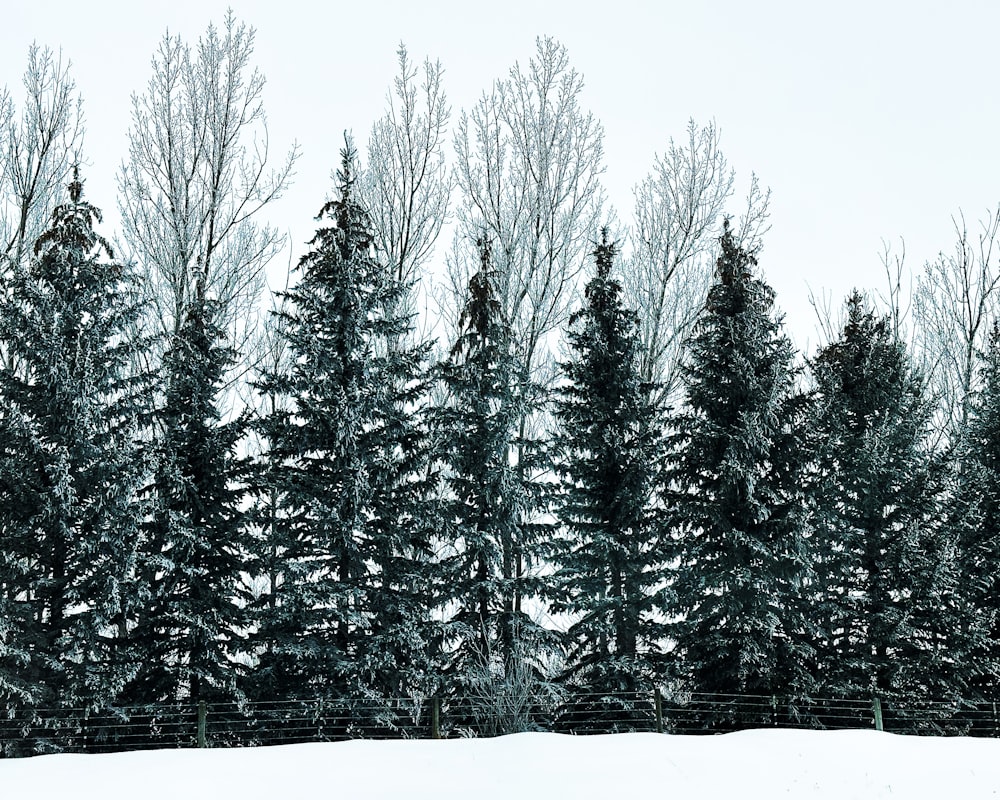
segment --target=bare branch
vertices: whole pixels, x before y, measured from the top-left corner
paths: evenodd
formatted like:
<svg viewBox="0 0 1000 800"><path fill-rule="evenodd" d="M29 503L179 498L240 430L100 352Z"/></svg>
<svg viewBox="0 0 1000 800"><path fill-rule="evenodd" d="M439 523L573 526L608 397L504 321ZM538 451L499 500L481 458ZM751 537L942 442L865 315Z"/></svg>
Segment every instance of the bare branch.
<svg viewBox="0 0 1000 800"><path fill-rule="evenodd" d="M70 74L70 63L48 49L33 44L29 51L28 64L23 80L25 96L21 114L17 115L6 89L0 97L0 122L2 126L0 179L2 255L9 264L22 262L43 230L68 181L71 167L79 159L83 138L83 121L82 104Z"/></svg>
<svg viewBox="0 0 1000 800"><path fill-rule="evenodd" d="M524 375L533 375L549 346L548 337L564 325L599 224L604 203L604 191L599 178L603 173L603 129L597 120L579 106L584 80L570 65L566 48L551 38L541 38L526 71L516 64L506 80L497 81L472 110L461 114L455 139L457 161L455 175L463 199L457 210L457 231L448 263L448 306L458 307L475 264L473 244L482 235L492 241L501 303L519 344Z"/></svg>
<svg viewBox="0 0 1000 800"><path fill-rule="evenodd" d="M407 284L415 283L422 267L430 257L442 228L447 220L452 181L445 164L444 142L451 111L442 85L443 69L439 62L424 61L421 80L417 68L410 62L406 48L401 44L398 51L399 70L388 98L386 115L373 125L369 141L368 164L358 178L372 224L376 248L381 252L399 280Z"/></svg>
<svg viewBox="0 0 1000 800"><path fill-rule="evenodd" d="M835 315L832 305L832 294L824 288L818 296L810 287L808 293L808 301L814 312L821 346L836 340L843 329L842 310Z"/></svg>
<svg viewBox="0 0 1000 800"><path fill-rule="evenodd" d="M914 301L916 349L923 369L939 405L937 420L943 438L953 443L965 427L971 394L978 389L976 365L979 353L984 350L988 333L997 317L1000 280L1000 243L997 239L1000 228L1000 208L988 212L980 222L978 234L970 234L961 211L953 221L956 239L951 253L940 253L934 261L927 262L917 280Z"/></svg>
<svg viewBox="0 0 1000 800"><path fill-rule="evenodd" d="M720 134L713 121L701 128L691 119L687 129L687 141L679 145L671 138L665 155L656 157L653 170L635 189L635 228L632 238L632 255L624 270L623 287L629 303L639 314L642 349L641 373L643 380L660 384L659 398L671 398L679 388L679 365L683 344L702 307L713 276L713 259L727 203L733 194L734 175L720 148ZM769 193L761 190L755 175L737 233L744 246L756 251L767 228Z"/></svg>
<svg viewBox="0 0 1000 800"><path fill-rule="evenodd" d="M881 259L887 283L885 293L879 292L878 297L889 313L893 328L894 337L899 341L906 341L907 335L906 323L909 318L913 299L912 289L904 287L905 267L905 243L901 240L899 254L893 253L891 245L884 240Z"/></svg>
<svg viewBox="0 0 1000 800"><path fill-rule="evenodd" d="M145 94L133 96L129 156L119 172L120 205L125 241L133 256L146 270L155 329L168 336L174 333L199 285L220 305L222 326L228 327L235 349L248 349L255 325L257 301L265 283L264 268L284 246L284 237L274 227L256 222L262 210L280 197L289 184L299 152L294 145L278 167L269 167L269 145L263 103L264 78L251 64L255 31L236 21L230 11L221 30L211 24L193 49L176 36L165 35L152 61L152 74Z"/></svg>

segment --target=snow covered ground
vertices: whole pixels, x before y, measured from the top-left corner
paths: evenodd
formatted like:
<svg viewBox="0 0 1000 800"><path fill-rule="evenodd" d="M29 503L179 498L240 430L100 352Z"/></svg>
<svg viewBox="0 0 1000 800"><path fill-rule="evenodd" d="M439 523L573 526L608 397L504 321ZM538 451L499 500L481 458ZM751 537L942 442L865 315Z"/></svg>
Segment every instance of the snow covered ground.
<svg viewBox="0 0 1000 800"><path fill-rule="evenodd" d="M663 798L750 800L781 797L847 800L851 798L974 799L1000 796L1000 740L956 738L905 737L871 731L828 732L761 730L717 736L676 736L641 734L576 737L554 734L523 734L488 740L404 741L357 741L251 749L151 751L103 755L55 755L0 762L0 798L127 800L224 798L265 800L384 798L473 798L477 800Z"/></svg>

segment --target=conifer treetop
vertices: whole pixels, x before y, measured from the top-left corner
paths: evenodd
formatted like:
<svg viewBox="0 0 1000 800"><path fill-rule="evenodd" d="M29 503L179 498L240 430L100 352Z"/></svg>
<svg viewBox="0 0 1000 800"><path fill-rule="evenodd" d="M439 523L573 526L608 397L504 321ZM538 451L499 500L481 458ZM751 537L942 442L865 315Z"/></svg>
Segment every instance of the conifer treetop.
<svg viewBox="0 0 1000 800"><path fill-rule="evenodd" d="M100 255L93 252L96 248L105 252L110 259L114 257L110 243L94 230L95 225L100 223L103 217L100 209L83 200L83 181L80 177L78 164L73 166L73 180L68 185L69 203L60 204L53 210L51 226L35 241L34 254L39 255L48 250L51 245L56 244L76 249L88 255Z"/></svg>

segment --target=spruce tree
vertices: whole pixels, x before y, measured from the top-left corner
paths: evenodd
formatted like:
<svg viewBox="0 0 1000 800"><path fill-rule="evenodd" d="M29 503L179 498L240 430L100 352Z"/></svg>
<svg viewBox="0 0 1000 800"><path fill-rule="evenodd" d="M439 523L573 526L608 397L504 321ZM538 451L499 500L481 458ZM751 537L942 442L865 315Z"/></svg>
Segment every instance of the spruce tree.
<svg viewBox="0 0 1000 800"><path fill-rule="evenodd" d="M796 390L793 350L774 311L774 291L755 274L756 259L738 245L726 223L714 283L688 343L683 373L687 407L674 418L674 454L668 476L676 541L676 570L668 612L678 621L673 625L675 665L683 685L696 692L794 697L810 690L810 656L802 587L808 576L804 499L800 490L803 398ZM722 714L719 724L755 724L760 720Z"/></svg>
<svg viewBox="0 0 1000 800"><path fill-rule="evenodd" d="M656 620L665 559L654 517L654 492L663 458L661 420L639 375L638 319L622 305L622 286L611 274L616 251L605 230L595 251L596 273L585 289L586 305L571 317L568 341L572 357L561 366L565 380L559 390L555 408L557 432L552 446L560 481L556 510L563 530L552 556L557 567L553 580L553 610L568 613L573 621L565 636L568 653L565 680L585 696L609 695L589 704L587 724L592 727L597 708L616 716L614 724L629 724L625 712L660 672L663 626ZM571 706L574 715L582 713L579 700Z"/></svg>
<svg viewBox="0 0 1000 800"><path fill-rule="evenodd" d="M162 364L162 403L153 416L155 436L150 448L152 480L147 488L149 511L141 553L141 568L150 592L134 637L143 646L143 662L129 695L132 702L147 703L234 699L240 663L235 659L247 621L241 575L247 568L249 546L243 509L247 469L237 450L247 427L242 417L224 423L221 405L224 377L235 357L218 325L216 304L206 296L204 280L198 280L195 295L187 304L182 321L164 353Z"/></svg>
<svg viewBox="0 0 1000 800"><path fill-rule="evenodd" d="M448 615L442 631L448 692L480 709L491 702L490 692L520 692L540 677L535 668L545 637L518 604L518 596L538 594L539 584L513 571L510 558L518 547L530 566L541 531L533 520L540 503L540 488L532 481L539 450L533 443L520 440L517 433L524 406L524 386L517 381L518 364L508 321L504 319L498 299L489 241L479 239L480 268L470 279L458 337L447 359L438 368L447 399L434 410L433 425L443 482L442 519L444 547L438 575L444 591L440 599ZM507 721L516 727L524 721Z"/></svg>
<svg viewBox="0 0 1000 800"><path fill-rule="evenodd" d="M947 533L955 549L955 571L959 577L952 600L957 621L950 631L953 642L948 649L949 660L955 667L950 679L973 701L992 702L1000 675L1000 525L1000 325L994 323L986 348L979 356L980 388L970 399L968 420L954 453L952 486L947 505Z"/></svg>
<svg viewBox="0 0 1000 800"><path fill-rule="evenodd" d="M848 296L844 325L837 340L823 348L811 363L815 387L810 429L815 439L815 477L811 484L815 505L817 617L821 625L819 678L822 693L854 699L874 694L899 701L911 701L947 690L938 653L944 632L942 594L954 579L950 551L936 527L937 499L935 460L928 443L931 408L902 343L895 337L889 318L873 313L860 292Z"/></svg>
<svg viewBox="0 0 1000 800"><path fill-rule="evenodd" d="M4 618L0 635L0 696L15 704L99 708L116 701L139 659L130 638L142 592L134 568L140 513L136 497L143 470L137 439L146 386L133 367L142 344L134 334L134 321L140 312L133 272L113 260L111 248L94 229L101 212L83 199L83 185L75 170L66 201L55 208L50 225L34 245L34 258L24 268L15 270L10 296L0 311L0 339L8 356L0 370L0 524L3 551L0 578Z"/></svg>
<svg viewBox="0 0 1000 800"><path fill-rule="evenodd" d="M331 224L318 230L299 266L300 282L284 295L278 329L288 348L288 368L266 375L259 389L276 398L275 411L262 420L261 430L269 447L262 467L276 490L277 503L264 534L263 550L279 560L261 569L275 577L269 593L260 599L258 644L260 664L255 692L264 696L407 696L416 691L426 662L425 628L429 617L429 525L426 512L427 449L421 406L426 388L423 372L428 346L407 344L413 322L401 312L406 287L374 255L369 221L356 191L356 153L348 140L337 177L337 197L320 211Z"/></svg>

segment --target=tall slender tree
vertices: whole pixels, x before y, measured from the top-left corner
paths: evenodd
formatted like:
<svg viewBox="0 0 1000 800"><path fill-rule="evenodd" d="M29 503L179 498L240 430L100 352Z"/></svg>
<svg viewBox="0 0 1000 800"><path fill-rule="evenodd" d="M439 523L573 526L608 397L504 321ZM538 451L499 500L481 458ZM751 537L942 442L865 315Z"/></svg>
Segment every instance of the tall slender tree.
<svg viewBox="0 0 1000 800"><path fill-rule="evenodd" d="M672 612L678 670L686 685L696 691L790 696L810 689L811 656L803 604L803 585L808 576L809 560L805 530L805 501L800 489L803 400L796 390L792 348L773 309L774 291L755 274L756 259L738 245L727 223L721 238L715 281L690 341L684 374L687 408L674 419L676 454L669 474L678 548Z"/></svg>
<svg viewBox="0 0 1000 800"><path fill-rule="evenodd" d="M395 271L396 279L405 284L415 284L421 269L430 258L441 230L447 220L452 181L445 162L444 147L450 112L443 84L443 66L426 58L422 66L422 79L418 82L418 69L410 59L406 47L401 44L397 52L399 69L388 98L386 114L372 126L368 147L368 164L358 179L371 221L376 251Z"/></svg>
<svg viewBox="0 0 1000 800"><path fill-rule="evenodd" d="M582 105L583 77L572 67L565 47L550 37L538 37L534 55L526 66L514 65L506 79L496 81L471 110L460 115L455 136L456 183L459 190L454 244L448 263L449 301L440 307L456 336L461 334L459 320L471 277L481 266L469 244L484 235L491 241L493 292L511 333L518 369L514 376L522 403L517 439L524 442L540 433L544 396L532 387L547 386L557 373L551 347L557 331L564 326L576 298L590 240L603 213L603 127ZM517 609L529 594L525 547L514 538L503 561L505 580L513 582ZM525 484L533 477L526 472L530 455L521 460L518 446L513 451Z"/></svg>
<svg viewBox="0 0 1000 800"><path fill-rule="evenodd" d="M247 427L243 417L223 423L219 396L225 373L234 358L217 323L218 310L201 283L186 317L164 355L164 399L152 418L161 432L150 448L149 518L143 539L141 565L150 594L134 634L145 654L131 691L132 702L167 702L185 698L195 701L236 697L240 661L236 658L242 631L247 627L243 578L251 550L243 508L247 490L246 462L236 451Z"/></svg>
<svg viewBox="0 0 1000 800"><path fill-rule="evenodd" d="M281 561L265 571L276 575L269 594L262 598L260 633L262 691L310 697L316 693L352 695L360 691L396 696L413 691L425 658L422 635L429 612L427 600L428 524L422 511L423 481L427 479L425 437L420 425L427 346L406 344L412 322L401 311L400 295L406 290L393 269L374 258L372 236L363 203L356 195L356 153L348 139L338 174L337 197L320 212L331 224L316 231L311 251L300 261L301 281L284 295L279 330L288 346L287 369L266 376L260 389L284 400L260 426L270 448L266 458L278 489L278 507L263 548Z"/></svg>
<svg viewBox="0 0 1000 800"><path fill-rule="evenodd" d="M148 662L134 689L138 700L231 692L234 682L231 644L241 620L237 578L245 555L238 488L241 466L235 455L243 424L232 410L234 372L250 354L265 267L283 246L283 236L261 220L261 212L286 189L297 154L294 148L277 168L271 168L263 103L264 77L252 66L255 32L228 12L221 28L211 24L193 48L177 36L165 35L152 61L152 74L146 92L133 97L129 154L119 173L119 197L125 243L144 270L150 313L144 320L156 343L150 368L158 373L157 410L151 432L155 461L148 493L152 510L143 565L153 590L142 633L158 657Z"/></svg>
<svg viewBox="0 0 1000 800"><path fill-rule="evenodd" d="M990 212L980 221L978 235L970 234L963 214L953 218L956 237L951 253L940 252L934 261L927 262L915 282L913 311L915 320L915 355L919 360L932 401L936 404L934 421L941 443L947 446L957 447L966 426L970 402L978 388L977 356L986 349L991 327L997 316L1000 293L1000 209Z"/></svg>
<svg viewBox="0 0 1000 800"><path fill-rule="evenodd" d="M461 112L455 137L456 181L461 196L456 208L455 246L449 264L449 282L453 298L463 298L471 276L481 267L467 245L484 233L492 243L494 294L512 331L521 373L536 381L547 364L547 336L564 325L571 310L589 244L601 217L604 195L600 180L603 170L603 129L595 117L581 106L583 78L571 65L566 47L550 37L538 37L535 54L526 67L515 65L506 79L496 81L470 112ZM460 313L460 303L443 310Z"/></svg>
<svg viewBox="0 0 1000 800"><path fill-rule="evenodd" d="M621 693L626 703L634 702L629 695L647 687L661 667L662 624L657 621L665 557L654 522L653 494L662 460L662 421L639 374L638 317L622 305L622 285L611 274L617 250L604 231L594 253L597 274L586 284L586 305L571 317L568 338L572 357L562 365L566 382L559 388L555 413L557 429L553 450L560 483L557 509L564 530L553 556L558 569L553 577L554 610L571 613L573 621L567 633L569 682L586 694Z"/></svg>
<svg viewBox="0 0 1000 800"><path fill-rule="evenodd" d="M720 147L720 132L714 121L699 127L693 119L688 121L686 141L669 141L666 152L656 158L651 174L635 187L633 248L627 269L623 270L622 281L628 304L638 312L642 347L640 374L665 399L677 401L681 381L680 358L713 280L713 252L733 193L734 175ZM762 235L766 232L770 192L762 190L755 175L735 239L752 254L759 249Z"/></svg>
<svg viewBox="0 0 1000 800"><path fill-rule="evenodd" d="M83 199L83 184L74 172L67 200L55 208L49 228L38 239L29 265L15 271L10 296L0 312L0 339L14 358L0 370L0 525L4 537L0 593L7 610L0 640L0 691L9 698L50 707L57 705L99 707L115 700L134 669L137 655L129 638L143 590L136 580L135 551L141 515L136 498L143 471L137 440L145 395L131 367L139 344L131 332L140 307L134 276L127 267L115 262L108 244L94 229L101 212Z"/></svg>
<svg viewBox="0 0 1000 800"><path fill-rule="evenodd" d="M153 314L149 325L164 335L163 350L189 317L189 309L201 286L216 303L216 324L228 333L233 349L242 350L254 331L256 303L264 284L264 269L283 246L283 235L261 219L263 211L287 190L298 152L294 147L277 167L272 167L263 100L265 78L252 64L256 31L228 12L221 28L211 24L193 48L178 36L165 35L152 59L152 73L145 93L133 95L128 157L119 171L119 198L124 242L142 268Z"/></svg>
<svg viewBox="0 0 1000 800"><path fill-rule="evenodd" d="M902 343L895 337L890 319L873 313L860 292L848 296L844 326L838 339L823 348L811 364L816 385L814 410L810 427L817 439L815 480L817 564L821 601L817 616L822 621L820 672L823 689L837 696L857 697L872 693L887 697L914 699L921 685L932 685L936 676L927 670L921 678L914 673L930 666L920 654L934 638L931 626L941 610L929 607L940 587L935 575L944 576L949 553L941 548L932 525L936 514L933 458L927 441L932 410Z"/></svg>
<svg viewBox="0 0 1000 800"><path fill-rule="evenodd" d="M979 388L972 391L967 399L967 417L963 426L958 428L951 486L946 503L946 535L954 546L954 571L958 578L951 593L941 593L939 612L953 609L953 623L948 630L948 660L952 667L947 680L972 700L991 702L1000 670L1000 607L997 602L999 589L997 566L1000 560L1000 451L1000 326L995 322L979 355L979 368L975 379Z"/></svg>
<svg viewBox="0 0 1000 800"><path fill-rule="evenodd" d="M513 559L516 542L527 550L536 542L539 531L529 522L539 502L537 487L524 479L532 473L514 458L514 448L520 447L521 459L533 460L535 449L518 440L517 431L524 400L516 377L518 368L512 335L497 294L490 243L479 238L480 268L471 278L460 324L461 333L446 361L440 365L440 377L448 399L434 410L434 428L444 480L443 526L447 542L441 566L445 607L453 609L444 628L449 655L448 674L452 676L454 690L461 693L473 676L484 667L508 674L518 671L526 651L521 642L537 632L516 602L521 592L537 593L537 584L515 574Z"/></svg>
<svg viewBox="0 0 1000 800"><path fill-rule="evenodd" d="M20 113L5 90L0 91L0 278L0 293L14 265L25 267L32 256L32 246L50 223L53 210L62 200L60 196L71 178L74 160L79 157L84 133L82 103L71 75L70 64L49 48L34 44L29 48L27 65L23 78L25 94Z"/></svg>

